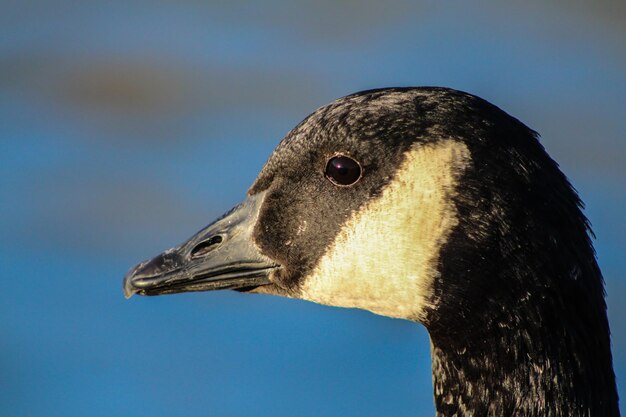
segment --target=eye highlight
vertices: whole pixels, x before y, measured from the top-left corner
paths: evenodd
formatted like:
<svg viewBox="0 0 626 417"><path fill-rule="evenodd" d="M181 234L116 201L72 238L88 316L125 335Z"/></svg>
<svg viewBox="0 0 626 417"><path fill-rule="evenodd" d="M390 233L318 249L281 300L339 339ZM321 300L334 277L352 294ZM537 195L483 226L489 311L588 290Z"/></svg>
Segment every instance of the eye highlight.
<svg viewBox="0 0 626 417"><path fill-rule="evenodd" d="M334 184L340 186L348 186L354 184L361 178L362 172L360 164L355 160L349 157L342 155L336 155L328 160L325 170L325 176Z"/></svg>

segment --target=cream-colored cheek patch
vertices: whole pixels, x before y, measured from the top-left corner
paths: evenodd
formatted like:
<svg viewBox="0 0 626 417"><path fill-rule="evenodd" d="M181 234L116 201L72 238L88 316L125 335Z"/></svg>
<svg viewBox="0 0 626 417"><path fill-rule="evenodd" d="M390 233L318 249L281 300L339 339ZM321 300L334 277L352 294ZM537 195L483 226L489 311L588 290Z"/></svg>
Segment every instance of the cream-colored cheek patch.
<svg viewBox="0 0 626 417"><path fill-rule="evenodd" d="M469 151L464 144L451 140L434 144L418 145L411 151L391 182L382 192L378 198L365 205L346 222L332 245L316 266L311 274L302 281L301 298L322 304L365 309L384 316L416 320L424 319L424 309L431 298L434 280L437 275L437 263L439 252L457 221L456 213L451 198L454 194L458 178L469 161Z"/></svg>

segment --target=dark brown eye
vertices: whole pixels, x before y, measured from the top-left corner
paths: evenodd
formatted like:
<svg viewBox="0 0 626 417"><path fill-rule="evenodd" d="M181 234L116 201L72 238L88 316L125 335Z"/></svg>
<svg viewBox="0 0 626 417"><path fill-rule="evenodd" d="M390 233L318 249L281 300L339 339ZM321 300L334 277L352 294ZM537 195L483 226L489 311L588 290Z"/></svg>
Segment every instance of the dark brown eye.
<svg viewBox="0 0 626 417"><path fill-rule="evenodd" d="M327 163L325 171L325 175L334 185L345 186L351 185L357 182L361 176L362 170L358 162L351 158L342 155L338 155L331 158Z"/></svg>

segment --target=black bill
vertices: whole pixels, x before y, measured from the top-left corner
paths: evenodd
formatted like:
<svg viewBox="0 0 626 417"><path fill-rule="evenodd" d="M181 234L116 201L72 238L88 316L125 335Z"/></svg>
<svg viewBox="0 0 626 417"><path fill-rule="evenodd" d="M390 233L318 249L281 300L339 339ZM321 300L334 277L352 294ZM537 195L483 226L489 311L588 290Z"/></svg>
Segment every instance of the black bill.
<svg viewBox="0 0 626 417"><path fill-rule="evenodd" d="M219 219L199 232L186 242L179 246L168 250L152 259L142 262L130 270L124 278L124 292L127 298L134 294L147 295L156 295L195 291L205 291L223 289L239 289L269 284L269 274L280 266L260 253L253 241L252 234L265 193L260 193L250 197Z"/></svg>

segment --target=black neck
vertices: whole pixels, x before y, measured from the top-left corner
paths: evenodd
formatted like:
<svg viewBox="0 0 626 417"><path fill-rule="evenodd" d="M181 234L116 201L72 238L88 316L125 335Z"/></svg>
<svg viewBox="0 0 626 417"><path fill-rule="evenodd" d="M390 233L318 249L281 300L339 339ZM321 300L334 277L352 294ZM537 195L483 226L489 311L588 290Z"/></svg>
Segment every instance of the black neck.
<svg viewBox="0 0 626 417"><path fill-rule="evenodd" d="M581 211L582 203L554 161L549 158L533 134L522 125L482 133L482 138L497 138L499 140L471 142L473 158L478 161L465 170L457 195L453 198L459 217L459 224L453 231L442 249L439 263L440 279L435 281L432 303L424 322L431 336L436 407L439 416L596 417L619 417L618 400L610 348L610 341L602 276L595 259L588 222Z"/></svg>
<svg viewBox="0 0 626 417"><path fill-rule="evenodd" d="M534 293L486 293L477 305L472 306L470 320L457 317L455 322L442 320L437 325L429 326L431 336L435 400L438 416L496 416L543 417L547 416L592 417L619 417L619 410L610 350L609 332L602 295L560 288L561 294L555 294L553 289L545 288Z"/></svg>

